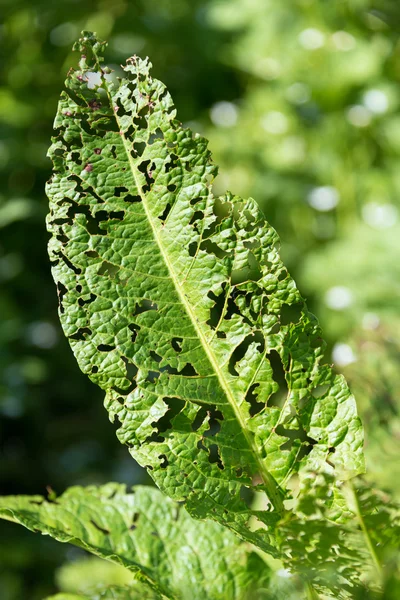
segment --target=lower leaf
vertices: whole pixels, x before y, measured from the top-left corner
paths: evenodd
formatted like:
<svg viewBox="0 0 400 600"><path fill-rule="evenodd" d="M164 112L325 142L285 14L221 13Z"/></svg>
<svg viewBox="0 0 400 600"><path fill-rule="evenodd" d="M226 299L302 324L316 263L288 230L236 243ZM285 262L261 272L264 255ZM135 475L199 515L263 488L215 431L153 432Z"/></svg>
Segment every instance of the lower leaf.
<svg viewBox="0 0 400 600"><path fill-rule="evenodd" d="M226 600L242 600L257 586L261 586L268 581L268 568L260 557L252 552L230 531L214 522L199 522L192 519L184 508L164 496L154 488L138 486L128 493L124 485L109 484L101 487L73 487L57 498L51 497L47 500L39 496L12 496L0 498L0 517L19 523L33 531L49 535L59 541L72 543L98 556L124 566L134 573L154 592L156 598L163 596L172 600Z"/></svg>

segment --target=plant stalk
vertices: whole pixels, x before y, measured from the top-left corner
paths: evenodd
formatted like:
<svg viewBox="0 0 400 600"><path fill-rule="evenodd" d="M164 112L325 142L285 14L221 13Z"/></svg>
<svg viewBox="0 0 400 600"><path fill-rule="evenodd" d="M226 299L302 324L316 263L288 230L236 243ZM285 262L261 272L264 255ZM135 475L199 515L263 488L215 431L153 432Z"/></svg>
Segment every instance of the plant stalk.
<svg viewBox="0 0 400 600"><path fill-rule="evenodd" d="M348 487L352 500L353 504L353 508L362 531L363 532L366 543L371 555L373 563L380 581L382 581L383 577L383 570L381 565L372 540L363 517L359 500L356 490L352 482L348 481L347 483Z"/></svg>

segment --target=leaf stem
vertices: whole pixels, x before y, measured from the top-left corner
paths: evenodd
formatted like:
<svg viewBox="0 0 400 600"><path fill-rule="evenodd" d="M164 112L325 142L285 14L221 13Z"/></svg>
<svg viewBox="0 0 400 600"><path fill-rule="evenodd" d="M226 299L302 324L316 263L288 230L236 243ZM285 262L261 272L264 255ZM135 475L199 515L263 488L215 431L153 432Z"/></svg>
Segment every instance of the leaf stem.
<svg viewBox="0 0 400 600"><path fill-rule="evenodd" d="M363 516L356 488L351 481L347 481L347 486L350 493L353 505L353 509L355 513L361 529L364 535L365 540L368 548L370 552L377 574L382 582L383 574L383 570L378 557L375 547L371 538Z"/></svg>
<svg viewBox="0 0 400 600"><path fill-rule="evenodd" d="M306 584L307 596L307 600L320 600L320 598L313 586L312 583L308 582Z"/></svg>

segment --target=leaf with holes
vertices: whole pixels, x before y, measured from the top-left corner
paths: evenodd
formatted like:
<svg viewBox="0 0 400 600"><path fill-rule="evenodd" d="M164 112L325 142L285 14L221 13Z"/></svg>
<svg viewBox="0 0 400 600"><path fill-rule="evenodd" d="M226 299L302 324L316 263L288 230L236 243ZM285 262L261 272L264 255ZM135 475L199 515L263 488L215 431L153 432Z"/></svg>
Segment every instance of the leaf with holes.
<svg viewBox="0 0 400 600"><path fill-rule="evenodd" d="M241 600L257 585L261 586L267 582L268 568L259 556L249 551L233 533L214 522L201 523L192 519L183 507L166 498L156 489L137 485L129 494L123 484L108 484L101 487L72 487L59 497L46 500L39 496L18 496L0 497L0 517L19 523L33 531L48 535L62 542L70 542L96 555L125 566L153 590L155 598L169 598L175 600L223 600L227 598Z"/></svg>
<svg viewBox="0 0 400 600"><path fill-rule="evenodd" d="M333 471L338 479L345 479L363 471L362 431L354 400L344 379L322 362L324 346L316 319L311 315L279 256L277 234L267 222L253 198L245 200L229 194L214 198L211 185L217 171L211 160L205 139L183 127L176 119L174 106L166 87L150 75L150 62L134 57L127 60L123 79L117 81L102 63L104 44L87 32L76 47L82 54L78 70L70 71L55 120L56 135L49 153L54 163L54 174L46 189L51 203L47 226L52 235L49 247L53 275L58 287L61 321L82 371L106 391L105 404L112 420L119 420L118 436L141 465L146 466L157 485L174 499L184 501L192 516L215 518L265 550L273 552L268 531L280 517L292 478L308 469ZM264 510L251 510L253 494L265 495Z"/></svg>
<svg viewBox="0 0 400 600"><path fill-rule="evenodd" d="M400 537L400 507L384 493L372 488L370 484L358 478L352 483L337 484L331 475L310 473L304 480L290 516L286 515L279 524L277 532L285 565L289 570L298 574L314 588L322 597L334 600L365 599L381 598L382 591L389 594L388 598L397 598L400 590L400 563L398 549Z"/></svg>

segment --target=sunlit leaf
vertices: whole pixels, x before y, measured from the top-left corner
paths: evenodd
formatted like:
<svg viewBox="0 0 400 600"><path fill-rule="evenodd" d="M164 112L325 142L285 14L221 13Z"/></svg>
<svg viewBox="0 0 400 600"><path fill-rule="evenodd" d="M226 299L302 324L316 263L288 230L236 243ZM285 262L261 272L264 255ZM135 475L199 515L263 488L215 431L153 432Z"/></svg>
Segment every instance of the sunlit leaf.
<svg viewBox="0 0 400 600"><path fill-rule="evenodd" d="M118 435L141 465L146 466L157 485L174 499L184 501L191 515L216 519L271 553L273 542L265 528L255 533L249 519L254 516L268 529L279 518L291 476L307 468L335 471L338 478L348 478L363 470L362 431L353 398L344 379L321 362L324 346L316 319L310 313L279 256L277 235L267 222L254 200L227 195L215 198L210 187L216 172L205 139L182 127L176 119L172 100L164 85L150 76L150 62L134 57L127 60L124 79L112 84L108 69L101 67L104 44L86 32L77 47L82 53L79 69L69 73L55 122L56 136L50 152L55 172L46 189L51 202L48 227L52 235L49 250L59 295L61 322L82 370L107 392L105 403L111 418L120 421ZM265 510L253 511L250 507L253 492L266 493Z"/></svg>
<svg viewBox="0 0 400 600"><path fill-rule="evenodd" d="M59 541L72 543L96 555L126 567L150 587L155 598L204 600L242 599L257 585L261 586L268 580L268 568L260 557L248 550L233 533L214 522L201 523L192 519L183 507L164 497L157 489L139 486L128 493L122 484L109 484L102 487L72 487L59 497L46 500L39 496L8 496L0 498L0 516L23 525L33 531L48 535ZM132 597L115 595L119 599ZM107 594L105 598L115 597Z"/></svg>

